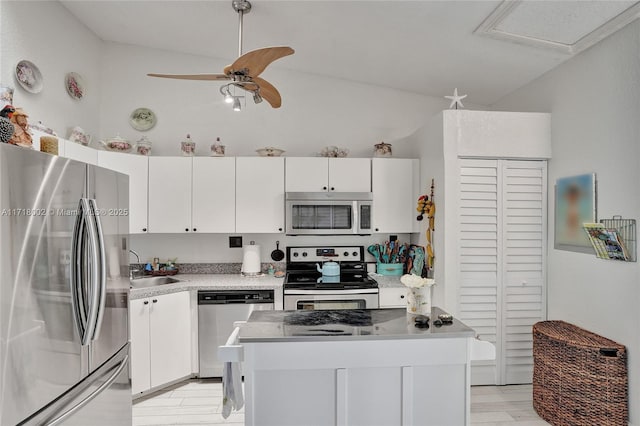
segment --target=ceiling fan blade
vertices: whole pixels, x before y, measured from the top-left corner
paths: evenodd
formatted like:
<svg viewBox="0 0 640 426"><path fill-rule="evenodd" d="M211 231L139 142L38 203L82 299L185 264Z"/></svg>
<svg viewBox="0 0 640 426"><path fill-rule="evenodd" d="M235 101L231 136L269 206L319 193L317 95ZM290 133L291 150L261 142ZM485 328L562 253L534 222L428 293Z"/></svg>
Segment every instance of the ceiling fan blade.
<svg viewBox="0 0 640 426"><path fill-rule="evenodd" d="M255 77L261 74L268 65L279 58L293 54L294 50L290 47L286 46L279 46L277 47L271 47L263 48L251 51L244 54L234 61L232 64L225 67L224 72L227 75L246 69L248 70L244 75Z"/></svg>
<svg viewBox="0 0 640 426"><path fill-rule="evenodd" d="M161 74L149 73L148 76L156 77L177 79L192 80L204 80L211 81L224 80L228 80L231 78L224 74Z"/></svg>
<svg viewBox="0 0 640 426"><path fill-rule="evenodd" d="M274 108L279 108L281 105L281 96L276 88L272 84L267 81L263 79L258 77L254 77L253 80L259 87L259 93L261 97L265 100Z"/></svg>

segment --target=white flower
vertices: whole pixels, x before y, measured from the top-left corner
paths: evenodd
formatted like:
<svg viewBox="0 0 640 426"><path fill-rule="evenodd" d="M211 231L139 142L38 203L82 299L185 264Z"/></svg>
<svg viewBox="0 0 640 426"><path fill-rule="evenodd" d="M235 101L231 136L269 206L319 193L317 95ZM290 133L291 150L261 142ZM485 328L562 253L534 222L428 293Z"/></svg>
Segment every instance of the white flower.
<svg viewBox="0 0 640 426"><path fill-rule="evenodd" d="M408 287L419 288L425 286L431 286L435 285L435 280L430 278L422 278L416 275L410 274L405 274L400 278L401 283Z"/></svg>

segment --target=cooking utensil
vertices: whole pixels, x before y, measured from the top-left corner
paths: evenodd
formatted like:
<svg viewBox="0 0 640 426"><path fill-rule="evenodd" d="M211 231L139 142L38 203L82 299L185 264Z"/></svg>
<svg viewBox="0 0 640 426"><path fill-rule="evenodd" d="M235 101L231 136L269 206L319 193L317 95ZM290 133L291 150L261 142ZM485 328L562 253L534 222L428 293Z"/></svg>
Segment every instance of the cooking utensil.
<svg viewBox="0 0 640 426"><path fill-rule="evenodd" d="M271 256L271 258L275 261L281 261L285 256L284 252L283 251L279 249L279 241L276 241L276 249L272 251Z"/></svg>
<svg viewBox="0 0 640 426"><path fill-rule="evenodd" d="M376 260L377 264L381 262L379 246L377 244L373 244L369 246L368 245L367 251L368 249L369 253L373 255Z"/></svg>

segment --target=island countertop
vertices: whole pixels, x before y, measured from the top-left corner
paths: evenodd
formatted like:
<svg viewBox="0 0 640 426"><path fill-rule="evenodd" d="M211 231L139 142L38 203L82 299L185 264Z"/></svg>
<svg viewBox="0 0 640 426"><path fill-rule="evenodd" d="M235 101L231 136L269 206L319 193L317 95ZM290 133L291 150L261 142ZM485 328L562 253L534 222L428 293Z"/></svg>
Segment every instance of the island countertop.
<svg viewBox="0 0 640 426"><path fill-rule="evenodd" d="M240 329L238 339L240 343L265 342L324 341L412 339L439 338L458 338L475 337L476 332L454 317L453 324L433 325L433 321L445 311L433 306L430 317L429 328L420 328L415 326L416 315L408 313L405 308L391 309L345 310L308 310L286 311L253 311L247 322Z"/></svg>

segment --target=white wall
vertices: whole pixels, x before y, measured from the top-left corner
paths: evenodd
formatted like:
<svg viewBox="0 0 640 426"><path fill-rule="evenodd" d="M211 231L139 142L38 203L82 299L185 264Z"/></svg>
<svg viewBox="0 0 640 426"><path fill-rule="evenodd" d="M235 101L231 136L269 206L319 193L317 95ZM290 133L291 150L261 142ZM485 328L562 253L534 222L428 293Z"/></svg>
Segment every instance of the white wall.
<svg viewBox="0 0 640 426"><path fill-rule="evenodd" d="M547 111L552 113L552 158L549 164L549 186L548 313L549 319L562 319L605 336L626 345L628 349L630 420L633 425L640 425L640 297L639 264L599 260L594 255L555 250L553 246L554 213L553 184L561 177L593 172L597 174L598 218L607 218L617 214L627 218L640 219L640 194L637 189L640 178L640 79L640 22L636 21L603 41L498 102L494 108L505 110Z"/></svg>
<svg viewBox="0 0 640 426"><path fill-rule="evenodd" d="M404 144L394 144L395 141L412 133L424 123L426 119L446 105L446 100L407 92L286 70L286 57L272 64L261 76L276 86L282 95L282 107L274 110L266 102L256 105L248 98L242 112L234 112L219 93L220 82L191 81L154 78L145 75L150 72L169 73L220 73L228 61L120 44L107 43L103 60L105 77L102 83L103 96L100 115L101 135L108 137L118 134L133 141L146 134L153 143L152 154L157 155L179 155L180 143L188 132L196 143L196 155L208 155L210 146L219 135L227 148L227 155L241 156L256 155L255 150L267 146L274 146L285 150L287 156L305 156L314 155L330 144L350 149L350 157L372 157L374 144L383 141L393 143L394 156L409 157L409 148ZM135 131L128 124L129 113L137 107L147 107L153 110L158 118L157 126L146 132Z"/></svg>
<svg viewBox="0 0 640 426"><path fill-rule="evenodd" d="M33 124L39 121L52 128L62 137L66 137L71 127L80 126L89 133L97 134L99 127L99 114L102 42L63 7L58 2L48 1L2 1L2 12L0 16L0 83L14 87L14 106L23 108L29 115L29 122ZM43 90L37 94L29 93L20 87L14 75L15 65L21 60L29 60L39 68L43 77ZM80 100L75 100L66 93L64 81L67 72L76 72L83 77L85 85L85 96Z"/></svg>

